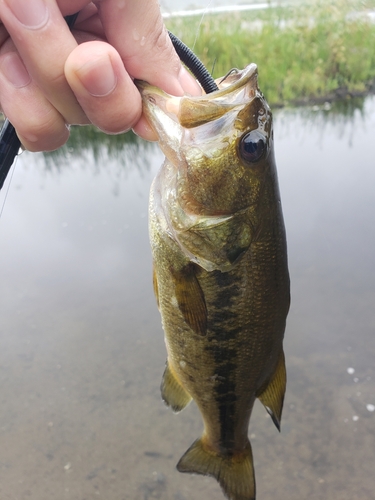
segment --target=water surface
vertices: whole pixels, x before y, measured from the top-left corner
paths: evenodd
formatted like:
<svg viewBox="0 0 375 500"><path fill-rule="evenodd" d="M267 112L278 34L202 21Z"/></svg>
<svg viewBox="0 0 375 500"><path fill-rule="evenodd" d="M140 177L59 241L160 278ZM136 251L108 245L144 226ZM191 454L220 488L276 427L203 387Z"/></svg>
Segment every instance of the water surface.
<svg viewBox="0 0 375 500"><path fill-rule="evenodd" d="M55 157L24 153L19 157L0 224L0 499L5 500L86 500L103 497L107 500L217 500L223 497L214 479L180 474L174 468L179 458L202 431L202 423L194 403L177 416L163 405L158 391L165 360L163 335L151 285L151 260L147 231L148 188L163 158L156 145L125 144L97 135L92 142L72 141L64 156ZM292 291L292 306L288 321L285 346L289 381L280 435L260 404L256 403L249 430L253 447L259 500L367 500L374 496L375 404L375 233L374 172L375 98L368 98L363 106L344 115L334 110L278 111L275 120L276 155L288 238Z"/></svg>

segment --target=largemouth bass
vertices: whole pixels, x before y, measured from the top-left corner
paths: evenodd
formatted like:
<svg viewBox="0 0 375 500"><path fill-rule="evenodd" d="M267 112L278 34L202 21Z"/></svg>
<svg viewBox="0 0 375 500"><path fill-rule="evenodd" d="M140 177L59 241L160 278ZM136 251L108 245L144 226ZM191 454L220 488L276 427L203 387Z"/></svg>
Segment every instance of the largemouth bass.
<svg viewBox="0 0 375 500"><path fill-rule="evenodd" d="M230 500L255 500L255 484L251 446L248 437L248 426L255 398L261 401L279 430L286 383L286 374L282 342L289 305L289 281L285 233L276 173L273 146L272 114L257 84L257 66L252 64L242 71L235 71L223 80L216 92L198 97L173 97L143 82L139 82L146 117L157 134L166 159L151 188L149 212L150 236L154 266L154 287L162 319L168 356L161 387L163 400L176 412L181 410L194 398L204 421L204 431L178 462L178 471L214 476Z"/></svg>

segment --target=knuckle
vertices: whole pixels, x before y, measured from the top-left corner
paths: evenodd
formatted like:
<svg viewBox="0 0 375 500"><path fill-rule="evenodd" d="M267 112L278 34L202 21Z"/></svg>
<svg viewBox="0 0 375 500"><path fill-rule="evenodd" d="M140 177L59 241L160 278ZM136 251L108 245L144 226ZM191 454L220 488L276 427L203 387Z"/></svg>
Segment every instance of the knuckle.
<svg viewBox="0 0 375 500"><path fill-rule="evenodd" d="M4 42L9 39L9 34L4 25L0 24L0 47L3 46Z"/></svg>
<svg viewBox="0 0 375 500"><path fill-rule="evenodd" d="M142 39L144 43L135 44L132 49L132 50L125 58L125 62L130 64L132 68L136 68L137 77L146 71L148 66L155 67L161 63L165 66L174 65L178 59L171 43L166 29L162 22L157 22L154 24L144 28Z"/></svg>
<svg viewBox="0 0 375 500"><path fill-rule="evenodd" d="M62 117L55 112L51 111L42 117L30 116L22 123L15 127L22 138L21 141L27 149L33 152L40 151L48 151L56 149L62 146L67 140L69 136L69 131Z"/></svg>
<svg viewBox="0 0 375 500"><path fill-rule="evenodd" d="M168 34L166 29L163 24L161 24L153 29L149 36L150 42L150 47L152 47L153 57L154 58L165 61L173 61L176 57L172 44L170 42Z"/></svg>

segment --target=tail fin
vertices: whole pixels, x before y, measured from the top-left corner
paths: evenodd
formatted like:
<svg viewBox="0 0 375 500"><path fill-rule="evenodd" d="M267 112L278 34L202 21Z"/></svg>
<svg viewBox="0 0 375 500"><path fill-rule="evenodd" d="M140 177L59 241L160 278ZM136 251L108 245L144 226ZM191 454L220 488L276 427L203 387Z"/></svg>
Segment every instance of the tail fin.
<svg viewBox="0 0 375 500"><path fill-rule="evenodd" d="M230 500L255 500L255 482L252 453L250 442L248 442L244 451L238 454L226 457L215 453L207 448L202 439L197 439L182 457L177 465L178 471L212 476L218 481L226 497Z"/></svg>

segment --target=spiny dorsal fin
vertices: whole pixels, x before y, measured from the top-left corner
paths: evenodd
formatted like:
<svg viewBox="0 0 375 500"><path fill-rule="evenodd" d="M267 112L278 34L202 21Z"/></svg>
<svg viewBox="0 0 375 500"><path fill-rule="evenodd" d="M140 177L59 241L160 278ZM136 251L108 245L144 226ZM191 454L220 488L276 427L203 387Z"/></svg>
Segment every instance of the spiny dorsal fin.
<svg viewBox="0 0 375 500"><path fill-rule="evenodd" d="M177 413L183 409L188 405L192 398L179 382L176 376L172 372L167 361L165 370L162 379L161 388L161 392L162 398L166 405L171 407L173 411Z"/></svg>
<svg viewBox="0 0 375 500"><path fill-rule="evenodd" d="M203 292L196 275L196 266L192 264L181 271L173 272L173 276L175 281L175 292L179 308L186 322L195 333L201 336L205 336L207 332L207 309Z"/></svg>
<svg viewBox="0 0 375 500"><path fill-rule="evenodd" d="M255 482L252 453L250 442L248 442L244 450L240 453L230 456L222 456L210 450L205 446L204 437L194 442L177 464L177 469L181 472L193 473L212 476L218 481L226 497L230 500L255 500Z"/></svg>
<svg viewBox="0 0 375 500"><path fill-rule="evenodd" d="M264 406L271 417L275 425L279 431L284 398L286 387L286 377L285 358L283 350L281 350L278 363L275 372L265 388L257 396Z"/></svg>

